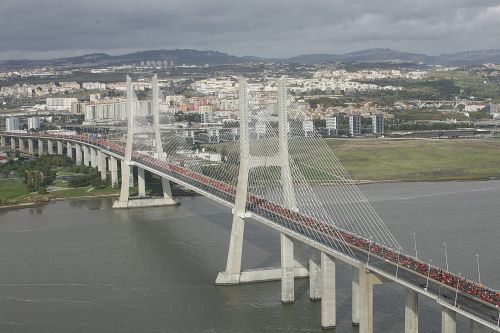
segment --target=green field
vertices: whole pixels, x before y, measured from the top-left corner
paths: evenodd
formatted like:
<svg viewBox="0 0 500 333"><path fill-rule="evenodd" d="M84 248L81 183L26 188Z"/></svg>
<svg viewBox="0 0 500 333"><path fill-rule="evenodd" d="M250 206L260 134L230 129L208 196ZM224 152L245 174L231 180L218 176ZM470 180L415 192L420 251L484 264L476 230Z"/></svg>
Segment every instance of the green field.
<svg viewBox="0 0 500 333"><path fill-rule="evenodd" d="M483 179L500 178L500 140L396 140L392 139L366 140L331 139L326 141L344 166L354 179L380 181L384 180L399 181L434 181Z"/></svg>
<svg viewBox="0 0 500 333"><path fill-rule="evenodd" d="M0 181L0 199L12 199L28 194L28 191L25 184L23 184L22 180L18 178L2 178Z"/></svg>

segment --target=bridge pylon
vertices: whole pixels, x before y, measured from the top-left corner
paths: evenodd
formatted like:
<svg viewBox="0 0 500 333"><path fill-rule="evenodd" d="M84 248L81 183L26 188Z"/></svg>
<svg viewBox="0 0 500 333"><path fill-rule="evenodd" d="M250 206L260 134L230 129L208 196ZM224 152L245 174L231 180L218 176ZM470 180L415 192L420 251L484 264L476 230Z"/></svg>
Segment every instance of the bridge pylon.
<svg viewBox="0 0 500 333"><path fill-rule="evenodd" d="M240 78L239 85L240 138L240 160L238 180L228 255L227 259L226 270L219 273L215 283L219 285L227 285L278 280L282 280L282 302L289 303L294 301L294 278L299 277L308 277L308 270L297 262L294 258L294 239L282 233L280 237L281 247L281 267L274 267L261 269L247 270L241 269L245 219L251 216L246 210L249 178L250 169L265 166L275 166L280 167L284 204L288 208L296 211L297 207L289 161L288 142L288 117L286 87L286 78L281 78L278 83L278 132L279 152L274 156L262 158L251 155L249 143L249 98L248 85L245 79Z"/></svg>
<svg viewBox="0 0 500 333"><path fill-rule="evenodd" d="M127 116L127 137L124 161L121 172L121 189L119 199L114 202L113 208L120 208L143 207L155 206L172 205L177 203L172 197L170 182L166 179L161 179L162 183L163 193L163 197L146 197L145 188L145 179L144 175L146 170L133 162L133 152L134 136L136 129L134 119L137 112L137 99L134 94L132 81L129 75L127 77L127 100L126 104ZM160 159L166 159L166 155L163 150L159 125L159 107L158 103L159 91L157 76L155 75L152 80L152 95L151 108L153 117L154 143L155 152ZM130 184L129 180L133 174L133 169L135 165L138 169L138 174L139 198L130 198Z"/></svg>

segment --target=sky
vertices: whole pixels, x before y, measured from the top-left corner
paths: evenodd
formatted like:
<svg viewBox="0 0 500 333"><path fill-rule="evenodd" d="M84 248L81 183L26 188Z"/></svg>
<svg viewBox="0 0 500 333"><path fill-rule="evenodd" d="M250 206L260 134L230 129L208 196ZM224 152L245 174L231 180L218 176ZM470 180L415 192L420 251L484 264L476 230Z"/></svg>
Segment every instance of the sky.
<svg viewBox="0 0 500 333"><path fill-rule="evenodd" d="M431 55L469 50L488 49L500 49L500 0L247 0L0 0L0 59L38 59L71 56L99 52L111 54L122 54L142 50L188 48L203 50L216 50L239 56L248 55L264 57L289 57L303 54L320 53L338 54L375 47L380 47Z"/></svg>

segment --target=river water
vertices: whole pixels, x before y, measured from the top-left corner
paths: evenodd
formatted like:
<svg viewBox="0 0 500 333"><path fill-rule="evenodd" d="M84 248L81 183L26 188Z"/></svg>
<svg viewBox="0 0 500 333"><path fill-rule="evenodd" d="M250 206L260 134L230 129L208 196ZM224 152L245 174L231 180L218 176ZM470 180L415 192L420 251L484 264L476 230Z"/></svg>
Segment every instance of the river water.
<svg viewBox="0 0 500 333"><path fill-rule="evenodd" d="M224 269L229 238L231 217L230 211L202 197L180 197L181 206L123 210L111 210L112 198L53 202L45 206L0 212L0 332L320 332L320 302L309 302L307 279L296 281L296 303L283 306L280 301L280 282L272 282L231 287L217 287L213 285L217 272ZM361 188L409 254L414 252L412 231L416 231L418 256L423 259L433 259L433 263L444 266L443 242L447 242L450 269L477 279L475 254L479 254L482 282L500 290L500 245L498 241L500 212L500 181L474 182L380 184L365 185ZM279 264L279 235L262 225L250 222L246 228L243 265L247 268L272 266ZM400 287L389 284L375 287L375 332L404 332L404 290ZM350 309L350 287L351 269L338 263L337 276L337 332L358 332L351 326ZM440 332L440 313L437 305L421 296L420 309L421 332L429 333ZM469 322L461 318L458 331L465 332Z"/></svg>

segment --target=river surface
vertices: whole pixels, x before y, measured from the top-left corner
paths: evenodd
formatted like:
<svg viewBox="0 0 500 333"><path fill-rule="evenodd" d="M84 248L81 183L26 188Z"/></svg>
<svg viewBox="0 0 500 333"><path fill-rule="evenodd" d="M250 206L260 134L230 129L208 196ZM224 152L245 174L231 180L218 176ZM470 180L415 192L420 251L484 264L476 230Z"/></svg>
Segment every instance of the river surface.
<svg viewBox="0 0 500 333"><path fill-rule="evenodd" d="M45 206L0 212L0 332L320 332L320 302L309 302L308 279L296 280L296 303L283 306L280 301L280 282L271 282L230 287L217 287L213 285L217 272L224 269L231 225L230 211L202 197L179 197L181 205L173 207L121 210L112 210L110 198L53 202ZM447 242L450 270L478 279L475 254L479 254L482 282L500 290L500 245L499 238L500 206L500 181L474 182L380 184L365 185L361 188L409 254L414 252L412 231L416 232L418 256L424 260L432 259L434 264L445 266L443 242ZM246 269L279 265L279 233L251 221L246 228L243 265ZM388 284L375 287L375 332L399 333L404 331L404 289ZM350 268L342 264L337 264L337 332L358 332L351 325ZM420 301L420 331L427 333L440 332L440 311L437 305L421 296ZM460 318L459 332L467 332L468 322Z"/></svg>

